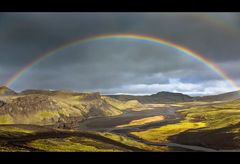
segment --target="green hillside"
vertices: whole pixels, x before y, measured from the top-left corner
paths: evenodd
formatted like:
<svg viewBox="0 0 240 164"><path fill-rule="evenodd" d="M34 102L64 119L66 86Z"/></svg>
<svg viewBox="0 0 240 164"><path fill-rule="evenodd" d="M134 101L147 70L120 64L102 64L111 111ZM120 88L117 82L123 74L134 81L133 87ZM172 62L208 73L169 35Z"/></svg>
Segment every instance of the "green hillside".
<svg viewBox="0 0 240 164"><path fill-rule="evenodd" d="M111 116L115 116L121 114L122 110L140 106L141 104L136 101L132 101L124 102L105 97L100 95L100 93L84 93L69 91L52 91L34 90L30 90L17 94L19 95L4 96L0 96L0 124L28 124L49 125L53 125L55 124L61 127L67 125L76 124L86 119L94 117Z"/></svg>
<svg viewBox="0 0 240 164"><path fill-rule="evenodd" d="M179 122L171 124L167 124L163 126L142 131L132 132L132 134L149 141L156 142L174 142L191 145L195 145L217 149L239 149L240 147L240 109L240 99L236 100L217 104L198 105L187 108L184 108L177 111L182 117L182 118Z"/></svg>

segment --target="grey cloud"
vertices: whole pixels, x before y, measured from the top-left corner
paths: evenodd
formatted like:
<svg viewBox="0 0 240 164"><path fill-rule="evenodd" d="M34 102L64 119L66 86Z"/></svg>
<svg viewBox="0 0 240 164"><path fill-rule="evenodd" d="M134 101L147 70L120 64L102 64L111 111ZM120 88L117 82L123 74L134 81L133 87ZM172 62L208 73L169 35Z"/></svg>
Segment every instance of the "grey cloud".
<svg viewBox="0 0 240 164"><path fill-rule="evenodd" d="M235 79L239 77L240 48L239 44L240 40L239 24L240 14L236 13L213 13L215 14L205 13L212 18L206 20L206 15L198 13L86 13L2 13L0 16L0 64L2 72L0 72L0 82L2 83L22 67L49 50L53 49L78 38L106 33L136 33L158 37L172 41L189 48L208 58L217 64ZM221 78L204 65L191 58L187 57L176 50L162 46L157 46L153 44L146 44L139 41L117 41L110 40L87 43L66 49L41 62L20 78L12 87L18 90L29 88L59 88L85 90L95 90L100 89L113 91L120 86L125 86L143 84L149 85L160 84L169 84L169 78L178 78L181 82L195 84L206 83L212 80L221 80ZM234 28L232 31L222 27L210 19L220 21L223 24L228 24L229 29Z"/></svg>

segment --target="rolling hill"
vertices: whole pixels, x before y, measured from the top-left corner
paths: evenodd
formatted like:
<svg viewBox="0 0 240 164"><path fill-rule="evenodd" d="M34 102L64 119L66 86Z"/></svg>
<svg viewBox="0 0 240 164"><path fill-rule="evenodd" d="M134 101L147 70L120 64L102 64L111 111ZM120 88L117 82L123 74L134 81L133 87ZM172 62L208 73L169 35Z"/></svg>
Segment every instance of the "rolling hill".
<svg viewBox="0 0 240 164"><path fill-rule="evenodd" d="M172 103L187 102L200 101L204 102L223 101L227 101L234 100L240 98L240 91L231 92L217 95L206 96L198 97L191 97L191 96L180 93L176 93L168 92L162 91L164 92L159 92L155 94L149 95L140 96L126 95L108 95L106 96L110 97L123 101L136 100L144 104L149 104L168 103Z"/></svg>
<svg viewBox="0 0 240 164"><path fill-rule="evenodd" d="M195 98L196 101L208 101L206 102L215 101L227 101L234 100L240 98L240 91L233 91L235 92L230 92L221 94L208 96L198 97Z"/></svg>
<svg viewBox="0 0 240 164"><path fill-rule="evenodd" d="M72 91L67 91L59 90L61 91L38 90L27 90L17 94L6 96L0 96L0 124L24 124L47 125L54 125L58 127L65 127L67 126L72 127L80 122L89 118L95 117L114 116L121 114L123 109L132 108L139 105L141 103L134 103L124 102L108 98L105 98L98 93L84 93Z"/></svg>
<svg viewBox="0 0 240 164"><path fill-rule="evenodd" d="M179 93L163 92L158 92L158 93L150 95L141 96L125 95L108 95L108 96L122 101L133 100L137 100L142 103L150 104L165 103L171 103L184 102L193 101L194 99L193 97Z"/></svg>

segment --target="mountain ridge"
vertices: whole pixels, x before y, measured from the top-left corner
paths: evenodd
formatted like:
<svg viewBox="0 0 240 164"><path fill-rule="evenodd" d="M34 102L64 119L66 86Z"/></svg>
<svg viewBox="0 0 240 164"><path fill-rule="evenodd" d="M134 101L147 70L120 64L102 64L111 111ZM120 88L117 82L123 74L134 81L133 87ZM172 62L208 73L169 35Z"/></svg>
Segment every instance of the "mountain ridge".
<svg viewBox="0 0 240 164"><path fill-rule="evenodd" d="M162 91L155 94L149 95L143 95L139 96L133 95L105 95L122 101L137 100L142 103L174 103L183 102L202 101L227 101L234 100L240 98L240 91L236 91L219 94L206 96L190 96L185 94L172 92Z"/></svg>
<svg viewBox="0 0 240 164"><path fill-rule="evenodd" d="M36 90L26 90L15 95L7 96L4 95L0 96L0 124L25 124L46 125L50 125L58 127L67 127L65 126L74 127L80 122L90 118L97 117L105 117L114 116L122 114L122 110L134 107L140 106L140 103L135 103L122 102L118 100L114 100L106 98L98 92L90 93L85 93L74 91L56 90L58 91Z"/></svg>
<svg viewBox="0 0 240 164"><path fill-rule="evenodd" d="M184 102L188 101L192 101L193 98L190 96L180 93L175 93L163 91L155 94L143 96L124 95L108 95L108 96L122 101L137 100L142 103L165 103L180 102L184 101Z"/></svg>

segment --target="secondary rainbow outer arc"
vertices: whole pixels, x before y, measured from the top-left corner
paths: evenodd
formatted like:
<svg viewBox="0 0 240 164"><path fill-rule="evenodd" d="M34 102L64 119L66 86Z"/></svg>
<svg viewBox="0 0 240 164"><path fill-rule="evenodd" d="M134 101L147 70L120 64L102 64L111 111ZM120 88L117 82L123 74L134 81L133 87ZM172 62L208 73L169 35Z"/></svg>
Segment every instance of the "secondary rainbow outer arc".
<svg viewBox="0 0 240 164"><path fill-rule="evenodd" d="M237 37L239 37L240 33L239 29L236 27L232 25L230 25L226 22L225 21L218 18L212 16L211 14L207 13L195 13L194 16L204 20L206 22L210 24L212 24L219 28L220 26L220 29L224 30L224 31L232 34L232 36Z"/></svg>
<svg viewBox="0 0 240 164"><path fill-rule="evenodd" d="M82 44L87 42L100 40L113 39L124 39L141 40L153 43L155 43L167 46L180 51L189 56L194 58L198 61L206 65L224 79L226 80L233 86L238 90L239 88L238 84L225 73L215 64L208 59L203 57L195 52L185 47L170 41L164 40L160 38L143 35L137 34L105 34L101 35L97 35L76 40L52 50L49 51L45 53L24 67L12 76L5 84L5 86L9 86L12 84L25 73L33 66L38 63L62 50L71 46L76 46L74 45Z"/></svg>

